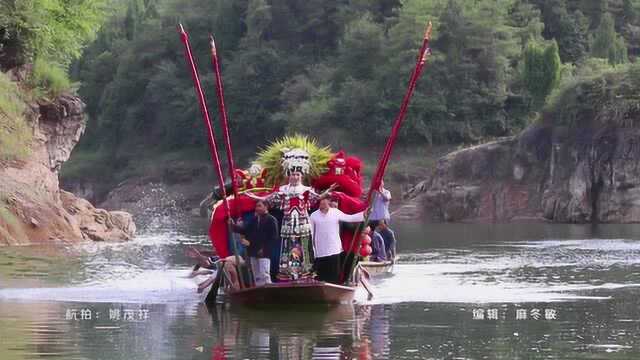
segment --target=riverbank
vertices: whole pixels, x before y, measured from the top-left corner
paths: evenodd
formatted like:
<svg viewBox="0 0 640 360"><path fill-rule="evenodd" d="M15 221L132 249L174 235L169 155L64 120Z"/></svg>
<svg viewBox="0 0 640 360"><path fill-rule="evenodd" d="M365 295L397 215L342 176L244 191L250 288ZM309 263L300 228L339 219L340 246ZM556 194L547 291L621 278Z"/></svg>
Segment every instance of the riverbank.
<svg viewBox="0 0 640 360"><path fill-rule="evenodd" d="M439 159L432 176L413 191L413 201L421 216L432 221L475 222L544 221L578 223L640 223L640 169L637 165L640 160L640 111L638 105L640 101L640 65L631 64L597 74L570 81L554 95L537 121L518 135L453 152Z"/></svg>
<svg viewBox="0 0 640 360"><path fill-rule="evenodd" d="M79 98L67 92L52 98L39 96L31 90L25 82L29 75L30 67L26 66L0 74L1 91L0 98L0 121L2 125L0 133L0 245L24 245L58 240L76 242L88 240L101 241L122 241L131 239L137 230L130 214L120 211L109 211L98 209L83 199L60 189L58 174L61 167L84 132L86 125L85 105ZM18 137L15 143L7 141Z"/></svg>

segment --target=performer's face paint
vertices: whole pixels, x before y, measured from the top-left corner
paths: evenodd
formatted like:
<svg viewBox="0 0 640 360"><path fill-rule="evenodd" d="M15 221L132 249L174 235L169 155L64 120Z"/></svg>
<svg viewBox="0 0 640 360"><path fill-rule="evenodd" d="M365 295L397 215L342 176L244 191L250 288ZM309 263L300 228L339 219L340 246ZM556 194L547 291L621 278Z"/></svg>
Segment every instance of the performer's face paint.
<svg viewBox="0 0 640 360"><path fill-rule="evenodd" d="M299 172L295 171L291 173L289 177L289 183L292 185L299 185L302 179L302 174Z"/></svg>

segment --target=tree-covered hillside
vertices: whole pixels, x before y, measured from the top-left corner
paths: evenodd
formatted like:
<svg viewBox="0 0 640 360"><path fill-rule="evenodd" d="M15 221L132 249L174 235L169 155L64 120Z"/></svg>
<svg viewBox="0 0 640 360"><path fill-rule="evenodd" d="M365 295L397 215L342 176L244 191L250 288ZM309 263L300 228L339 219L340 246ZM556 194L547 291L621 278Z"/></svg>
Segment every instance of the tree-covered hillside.
<svg viewBox="0 0 640 360"><path fill-rule="evenodd" d="M117 0L113 5L114 16L108 20L95 41L73 67L73 76L81 84L79 92L88 105L90 124L75 163L126 166L127 161L143 154L203 149L204 142L198 109L175 26L181 21L190 32L210 106L216 106L207 40L209 32L215 36L219 49L234 143L254 148L277 135L302 131L321 138L323 142L339 145L352 141L363 145L382 142L399 107L427 19L434 22L433 54L416 91L401 139L403 143L459 144L516 133L533 119L563 79L573 79L582 74L634 60L640 51L640 0L310 0L305 1L239 0Z"/></svg>
<svg viewBox="0 0 640 360"><path fill-rule="evenodd" d="M1 0L0 5L0 160L23 160L29 155L33 129L25 119L26 103L47 102L63 92L71 90L72 85L68 76L68 65L82 54L83 47L93 39L109 9L108 0ZM4 74L11 70L12 75Z"/></svg>

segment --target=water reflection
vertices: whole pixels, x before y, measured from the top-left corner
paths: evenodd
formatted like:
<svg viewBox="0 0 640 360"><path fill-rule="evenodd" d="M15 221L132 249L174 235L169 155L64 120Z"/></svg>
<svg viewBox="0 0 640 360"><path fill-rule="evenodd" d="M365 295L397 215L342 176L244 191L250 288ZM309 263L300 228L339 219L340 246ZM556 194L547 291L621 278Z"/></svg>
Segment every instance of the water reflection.
<svg viewBox="0 0 640 360"><path fill-rule="evenodd" d="M394 223L400 239L400 261L393 276L374 282L375 298L369 303L360 295L358 305L329 308L251 309L219 306L212 313L198 301L193 281L185 278L190 262L184 255L185 244L206 243L206 237L169 233L142 236L134 242L118 244L92 243L76 246L0 248L0 360L52 358L59 359L309 359L417 359L640 359L640 227L635 225L614 225L598 226L542 224L483 225ZM143 320L109 319L111 309L148 310L150 318ZM91 309L93 318L83 320L67 319L68 309ZM545 308L555 310L556 319L544 319ZM474 311L483 310L485 319L474 319ZM518 319L516 313L524 309L527 319ZM542 317L535 320L533 310L541 311ZM487 316L496 309L497 318Z"/></svg>
<svg viewBox="0 0 640 360"><path fill-rule="evenodd" d="M3 303L0 309L0 356L3 360L26 359L259 359L513 359L640 359L640 306L636 292L618 292L615 300L562 303L482 304L412 303L388 305L361 305L326 308L251 309L219 305L213 312L201 305L168 304L68 303ZM109 309L139 308L149 309L149 318L143 321L113 320L108 317ZM557 319L516 318L516 311L551 308L557 311ZM94 316L89 320L65 319L65 310L71 308L91 308ZM474 319L473 310L494 308L498 310L498 319Z"/></svg>
<svg viewBox="0 0 640 360"><path fill-rule="evenodd" d="M212 347L212 359L230 358L273 359L361 359L388 358L390 346L390 306L355 306L341 305L327 308L264 309L260 310L232 307L226 311L220 308L212 310L212 320L214 331L214 338L218 339Z"/></svg>

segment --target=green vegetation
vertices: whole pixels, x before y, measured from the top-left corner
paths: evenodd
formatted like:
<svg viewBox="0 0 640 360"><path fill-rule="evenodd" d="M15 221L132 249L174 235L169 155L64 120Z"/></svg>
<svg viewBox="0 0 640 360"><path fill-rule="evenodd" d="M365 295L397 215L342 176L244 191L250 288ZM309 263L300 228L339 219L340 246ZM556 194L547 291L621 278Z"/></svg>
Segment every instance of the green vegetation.
<svg viewBox="0 0 640 360"><path fill-rule="evenodd" d="M9 61L15 66L30 62L35 58L40 58L48 62L65 66L80 55L85 44L93 38L102 20L107 0L3 0L0 4L0 25L1 41L5 57L2 63L6 69Z"/></svg>
<svg viewBox="0 0 640 360"><path fill-rule="evenodd" d="M233 141L239 154L249 154L270 140L287 134L304 133L333 146L380 147L386 138L406 88L426 22L434 21L432 55L417 87L400 139L405 147L420 145L456 146L517 133L562 95L556 88L568 89L616 67L625 68L640 54L640 0L353 0L349 1L197 0L8 0L0 4L0 65L6 69L12 57L16 63L37 59L32 83L53 96L71 85L59 71L70 65L72 77L81 84L78 91L86 102L90 120L87 131L63 176L82 176L89 173L133 174L141 156L161 160L165 153L192 160L195 152L208 156L199 111L175 26L181 21L189 31L212 114L217 117L214 82L209 63L208 34L214 33L220 54ZM95 34L95 39L76 61L72 61ZM107 8L110 16L96 34Z"/></svg>
<svg viewBox="0 0 640 360"><path fill-rule="evenodd" d="M25 110L25 102L20 96L21 93L15 83L11 81L6 75L0 72L0 160L20 160L25 158L29 153L32 136L32 130L24 119L23 114Z"/></svg>
<svg viewBox="0 0 640 360"><path fill-rule="evenodd" d="M547 97L558 84L560 80L560 69L561 65L557 43L553 40L551 44L544 48L534 42L528 43L524 53L524 67L523 78L526 87L532 98L534 107L539 107L545 103Z"/></svg>
<svg viewBox="0 0 640 360"><path fill-rule="evenodd" d="M47 63L37 58L33 65L32 72L29 81L29 83L39 95L48 96L55 98L63 92L71 88L71 83L65 70L56 65Z"/></svg>
<svg viewBox="0 0 640 360"><path fill-rule="evenodd" d="M640 64L630 64L594 74L582 74L564 84L551 98L545 110L545 120L550 121L556 125L564 125L574 128L592 125L614 125L620 127L637 127L640 120Z"/></svg>
<svg viewBox="0 0 640 360"><path fill-rule="evenodd" d="M72 60L80 56L84 45L94 37L102 21L107 0L2 0L0 4L0 160L23 160L29 153L32 135L32 130L23 117L25 109L25 101L44 97L53 98L72 87L67 71ZM32 64L27 81L17 86L3 72L26 64Z"/></svg>
<svg viewBox="0 0 640 360"><path fill-rule="evenodd" d="M623 37L616 33L614 26L614 20L610 14L605 14L602 18L594 39L592 50L592 53L595 57L607 59L611 65L619 64L627 62L627 48Z"/></svg>
<svg viewBox="0 0 640 360"><path fill-rule="evenodd" d="M29 63L36 63L30 81L39 91L55 96L71 87L67 73L68 65L82 54L83 47L94 38L105 14L107 0L2 0L0 4L0 70L6 70Z"/></svg>

